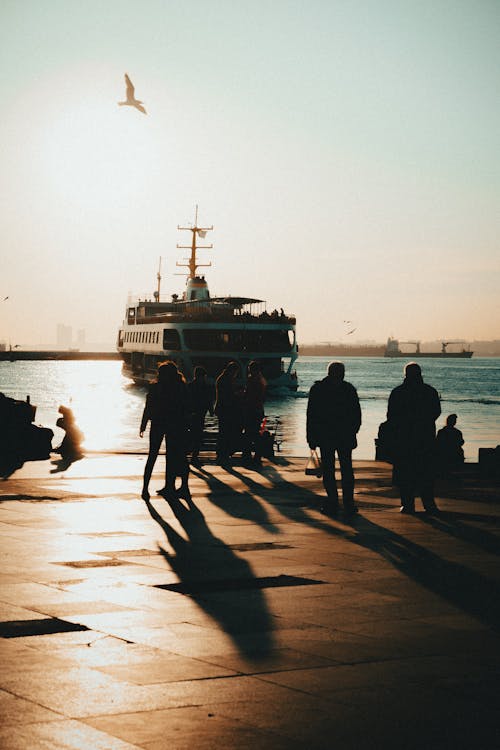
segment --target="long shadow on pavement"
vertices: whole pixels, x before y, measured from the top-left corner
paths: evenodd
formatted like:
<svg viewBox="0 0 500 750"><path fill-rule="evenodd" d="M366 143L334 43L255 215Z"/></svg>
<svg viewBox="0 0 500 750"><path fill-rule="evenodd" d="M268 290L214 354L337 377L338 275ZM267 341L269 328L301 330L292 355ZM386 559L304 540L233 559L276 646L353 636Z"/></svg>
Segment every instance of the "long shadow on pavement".
<svg viewBox="0 0 500 750"><path fill-rule="evenodd" d="M497 582L472 569L447 560L402 536L361 516L357 516L349 528L336 525L313 518L295 503L292 508L279 502L279 497L288 496L306 498L312 505L318 503L318 497L313 493L298 487L287 481L272 467L266 467L263 473L276 486L268 488L248 476L232 469L231 473L239 477L249 488L267 501L277 506L281 512L294 520L315 528L320 528L333 536L340 537L377 553L406 575L421 585L495 630L500 630L500 588ZM491 540L485 536L485 544L490 544ZM279 496L275 489L279 486Z"/></svg>
<svg viewBox="0 0 500 750"><path fill-rule="evenodd" d="M206 482L210 491L208 498L214 505L222 510L229 516L249 520L259 525L271 533L276 534L282 533L270 520L266 510L250 492L242 492L234 489L214 475L203 469L196 470L191 467L191 473Z"/></svg>
<svg viewBox="0 0 500 750"><path fill-rule="evenodd" d="M438 516L424 516L422 520L437 530L478 547L491 554L500 555L500 540L499 536L482 529L464 523L464 521L471 521L488 522L498 525L500 522L500 517L491 516L476 514L469 514L453 512L443 512Z"/></svg>
<svg viewBox="0 0 500 750"><path fill-rule="evenodd" d="M273 647L273 619L269 611L263 591L254 585L257 580L249 563L235 554L222 540L213 535L199 509L190 500L188 508L175 498L168 503L187 536L187 540L173 528L154 507L150 501L145 502L151 516L162 528L175 555L159 545L160 551L171 568L177 575L181 584L180 591L189 595L232 639L240 653L250 658L264 659L271 654Z"/></svg>

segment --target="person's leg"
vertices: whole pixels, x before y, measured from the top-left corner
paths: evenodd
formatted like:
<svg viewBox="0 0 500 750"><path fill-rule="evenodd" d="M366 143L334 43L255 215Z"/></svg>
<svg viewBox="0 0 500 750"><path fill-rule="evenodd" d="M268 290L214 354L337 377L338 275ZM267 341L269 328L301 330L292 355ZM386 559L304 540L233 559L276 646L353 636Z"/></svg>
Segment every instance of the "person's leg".
<svg viewBox="0 0 500 750"><path fill-rule="evenodd" d="M322 507L322 511L329 513L335 513L338 509L338 494L335 476L335 450L331 445L323 444L320 448L321 459L323 475L323 484L327 497Z"/></svg>
<svg viewBox="0 0 500 750"><path fill-rule="evenodd" d="M164 434L162 430L152 425L151 424L149 439L149 452L144 472L143 488L142 493L143 499L149 499L149 493L148 489L154 465L160 449Z"/></svg>
<svg viewBox="0 0 500 750"><path fill-rule="evenodd" d="M397 463L397 472L401 503L400 512L410 514L415 513L415 471L411 460L406 455Z"/></svg>
<svg viewBox="0 0 500 750"><path fill-rule="evenodd" d="M417 452L415 462L415 477L414 481L415 493L420 496L425 510L428 512L436 512L437 508L434 497L434 480L436 472L436 457L432 446L426 446Z"/></svg>
<svg viewBox="0 0 500 750"><path fill-rule="evenodd" d="M188 439L187 432L183 427L181 427L166 434L166 478L164 491L162 494L174 496L179 494L185 497L190 497L188 485L189 465L187 458ZM177 492L176 488L176 480L178 476L181 480L181 486Z"/></svg>
<svg viewBox="0 0 500 750"><path fill-rule="evenodd" d="M342 499L345 512L353 512L357 509L354 503L354 474L352 464L352 449L339 449L338 452L341 474L342 494Z"/></svg>
<svg viewBox="0 0 500 750"><path fill-rule="evenodd" d="M432 464L424 467L419 480L419 492L424 508L427 512L437 512L438 509L435 502L434 491L434 469Z"/></svg>
<svg viewBox="0 0 500 750"><path fill-rule="evenodd" d="M204 414L196 414L193 418L191 429L191 437L192 449L191 458L194 463L199 462L199 453L202 447L204 428L204 423L205 419Z"/></svg>
<svg viewBox="0 0 500 750"><path fill-rule="evenodd" d="M227 415L224 413L220 413L218 417L217 453L217 461L221 464L226 462L229 457L229 421Z"/></svg>

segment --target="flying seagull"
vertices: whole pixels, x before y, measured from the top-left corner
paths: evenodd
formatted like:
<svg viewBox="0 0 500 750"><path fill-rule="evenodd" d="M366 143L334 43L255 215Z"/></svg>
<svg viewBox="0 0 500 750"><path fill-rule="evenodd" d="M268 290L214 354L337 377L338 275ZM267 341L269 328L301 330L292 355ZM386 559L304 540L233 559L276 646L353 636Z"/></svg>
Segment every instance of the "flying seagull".
<svg viewBox="0 0 500 750"><path fill-rule="evenodd" d="M147 114L142 101L136 99L134 86L129 78L128 74L125 74L126 88L126 101L118 102L119 106L123 106L127 105L136 107L141 113Z"/></svg>

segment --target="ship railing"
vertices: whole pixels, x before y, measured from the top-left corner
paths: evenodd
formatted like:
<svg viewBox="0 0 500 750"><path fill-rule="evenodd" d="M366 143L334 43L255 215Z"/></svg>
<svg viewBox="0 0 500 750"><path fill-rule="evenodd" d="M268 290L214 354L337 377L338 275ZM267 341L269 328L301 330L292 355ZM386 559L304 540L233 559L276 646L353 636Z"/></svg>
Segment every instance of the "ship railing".
<svg viewBox="0 0 500 750"><path fill-rule="evenodd" d="M296 321L295 316L283 315L279 315L275 317L267 313L253 314L249 312L242 312L231 309L222 310L224 309L215 310L208 308L194 306L193 308L186 306L182 311L176 312L164 312L148 316L137 317L136 324L153 324L165 322L173 323L186 322L186 318L198 322L225 322L273 324L295 325Z"/></svg>

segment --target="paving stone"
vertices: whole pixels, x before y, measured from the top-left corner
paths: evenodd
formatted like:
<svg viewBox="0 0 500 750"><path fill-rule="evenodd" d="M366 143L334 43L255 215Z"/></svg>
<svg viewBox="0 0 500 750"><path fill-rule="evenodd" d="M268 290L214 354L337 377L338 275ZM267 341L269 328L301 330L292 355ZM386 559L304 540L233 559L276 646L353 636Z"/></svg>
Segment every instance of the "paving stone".
<svg viewBox="0 0 500 750"><path fill-rule="evenodd" d="M63 477L44 476L42 463L27 465L4 484L0 498L0 537L5 563L0 574L0 614L5 629L20 620L28 632L37 620L63 621L89 630L0 639L0 707L6 720L0 734L1 748L171 749L224 747L322 750L403 747L407 750L485 749L500 746L495 710L500 661L499 565L500 507L493 492L487 491L487 505L465 491L455 498L452 490L440 501L446 513L435 519L400 516L388 466L365 462L357 464L361 513L350 525L320 515L321 481L305 479L301 460L265 467L259 473L236 466L230 473L210 463L191 477L194 503L168 503L156 496L147 506L138 495L145 458L101 456L79 462ZM322 581L317 584L255 588L269 582L300 580ZM161 486L161 470L153 478ZM71 569L65 563L83 563Z"/></svg>

